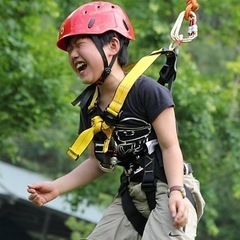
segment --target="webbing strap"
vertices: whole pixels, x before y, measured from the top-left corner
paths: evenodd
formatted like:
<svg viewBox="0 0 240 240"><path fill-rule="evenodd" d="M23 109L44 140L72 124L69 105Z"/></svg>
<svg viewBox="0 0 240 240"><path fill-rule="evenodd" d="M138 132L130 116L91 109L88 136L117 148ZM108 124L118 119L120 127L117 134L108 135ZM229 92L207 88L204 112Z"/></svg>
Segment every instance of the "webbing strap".
<svg viewBox="0 0 240 240"><path fill-rule="evenodd" d="M103 150L105 153L108 149L108 146L110 141L113 130L114 127L110 126L109 126L104 122L100 116L94 116L96 117L92 118L92 127L82 132L71 147L69 147L68 152L67 152L69 156L75 160L80 156L89 144L95 134L101 131L106 135L106 139L103 146Z"/></svg>
<svg viewBox="0 0 240 240"><path fill-rule="evenodd" d="M147 222L147 218L142 215L138 210L133 202L128 190L127 188L126 191L124 191L121 197L122 201L122 205L124 212L131 223L137 232L142 236L144 231L145 226Z"/></svg>
<svg viewBox="0 0 240 240"><path fill-rule="evenodd" d="M156 205L156 200L155 196L156 190L156 182L157 178L155 177L154 164L154 155L152 155L146 154L144 168L144 174L141 186L141 189L145 192L148 204L150 211L154 209Z"/></svg>
<svg viewBox="0 0 240 240"><path fill-rule="evenodd" d="M118 114L124 102L127 95L133 84L140 75L147 70L148 67L163 53L163 49L161 47L161 49L154 51L149 55L145 56L139 60L129 73L128 73L119 86L112 101L106 111L116 117Z"/></svg>
<svg viewBox="0 0 240 240"><path fill-rule="evenodd" d="M89 106L88 105L88 110L90 110L94 108L96 99L97 99L99 92L98 88L96 87L92 100Z"/></svg>
<svg viewBox="0 0 240 240"><path fill-rule="evenodd" d="M128 74L127 74L118 87L113 99L106 111L112 115L112 116L117 117L118 114L123 105L129 91L134 83L143 72L165 51L161 47L161 49L154 51L149 55L142 57L137 63ZM103 152L107 152L109 143L114 127L110 126L103 121L101 117L97 116L92 119L92 127L82 132L77 138L73 144L68 150L68 155L75 160L80 156L87 147L93 138L96 133L103 131L107 138L104 144L103 148ZM97 92L93 95L96 97Z"/></svg>

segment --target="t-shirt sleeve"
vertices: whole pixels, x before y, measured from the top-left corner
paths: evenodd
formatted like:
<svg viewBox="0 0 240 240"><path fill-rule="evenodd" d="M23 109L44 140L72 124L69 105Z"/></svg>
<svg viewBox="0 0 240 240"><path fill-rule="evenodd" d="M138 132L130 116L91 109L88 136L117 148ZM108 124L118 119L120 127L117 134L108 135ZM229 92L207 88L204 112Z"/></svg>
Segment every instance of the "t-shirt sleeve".
<svg viewBox="0 0 240 240"><path fill-rule="evenodd" d="M170 92L167 88L163 86L156 81L150 78L145 78L144 80L139 82L138 91L139 99L141 99L140 106L141 104L146 114L149 121L149 122L153 122L161 112L170 107L174 107L174 103Z"/></svg>

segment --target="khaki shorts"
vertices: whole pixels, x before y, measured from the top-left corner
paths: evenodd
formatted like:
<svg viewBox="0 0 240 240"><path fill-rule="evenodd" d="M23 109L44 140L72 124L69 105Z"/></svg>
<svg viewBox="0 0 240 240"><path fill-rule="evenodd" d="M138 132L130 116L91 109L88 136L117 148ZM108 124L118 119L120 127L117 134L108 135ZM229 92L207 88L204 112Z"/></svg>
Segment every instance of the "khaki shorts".
<svg viewBox="0 0 240 240"><path fill-rule="evenodd" d="M196 201L197 207L197 212L190 201L186 198L189 210L188 223L184 228L173 228L173 221L168 207L167 186L166 184L159 181L157 184L156 201L156 207L150 214L148 207L145 194L141 189L141 183L139 184L130 183L129 188L131 197L132 197L137 208L143 215L148 217L148 219L142 238L137 232L127 218L123 211L120 197L116 197L114 201L106 210L102 218L88 238L88 240L161 240L194 240L196 236L197 224L201 217L202 216L205 203L201 195L199 188L199 182L190 174L185 176L185 183L190 189Z"/></svg>

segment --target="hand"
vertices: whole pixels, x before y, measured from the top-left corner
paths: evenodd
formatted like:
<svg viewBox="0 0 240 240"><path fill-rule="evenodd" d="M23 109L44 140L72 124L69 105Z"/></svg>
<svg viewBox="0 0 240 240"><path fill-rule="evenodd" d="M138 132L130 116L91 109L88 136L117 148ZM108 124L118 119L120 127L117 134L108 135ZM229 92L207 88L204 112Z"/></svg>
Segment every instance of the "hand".
<svg viewBox="0 0 240 240"><path fill-rule="evenodd" d="M182 194L178 191L172 191L169 198L169 208L171 212L173 219L173 226L176 227L183 227L187 224L188 216L188 211L187 204L185 200L182 196Z"/></svg>
<svg viewBox="0 0 240 240"><path fill-rule="evenodd" d="M37 206L41 206L59 196L59 192L54 185L53 182L47 181L43 182L41 182L28 185L28 189L27 190L30 194L28 198L31 201Z"/></svg>

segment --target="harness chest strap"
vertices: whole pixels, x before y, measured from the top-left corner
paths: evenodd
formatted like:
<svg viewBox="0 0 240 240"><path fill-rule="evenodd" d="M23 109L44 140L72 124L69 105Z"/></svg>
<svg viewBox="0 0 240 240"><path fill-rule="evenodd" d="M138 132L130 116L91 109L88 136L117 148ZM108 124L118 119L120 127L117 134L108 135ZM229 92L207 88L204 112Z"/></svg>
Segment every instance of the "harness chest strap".
<svg viewBox="0 0 240 240"><path fill-rule="evenodd" d="M92 127L86 130L80 135L79 136L74 143L68 150L68 155L75 160L79 157L91 141L95 134L101 131L104 132L104 133L107 137L104 143L103 150L105 152L107 151L109 143L113 130L114 127L108 125L104 122L100 116L96 116L90 121L92 121L91 126L92 124Z"/></svg>
<svg viewBox="0 0 240 240"><path fill-rule="evenodd" d="M108 113L117 118L119 112L121 109L129 91L133 85L140 75L144 73L147 69L160 55L165 53L165 50L161 49L154 51L149 55L142 57L132 69L125 77L120 84L117 89L113 99L106 111ZM80 156L87 147L93 138L95 134L101 131L107 136L106 140L103 147L103 152L107 152L109 144L114 127L107 124L103 120L100 116L95 116L91 122L91 128L87 129L80 134L75 141L71 147L67 150L68 155L75 160ZM93 98L96 98L96 90ZM94 101L91 102L90 107L92 106Z"/></svg>

